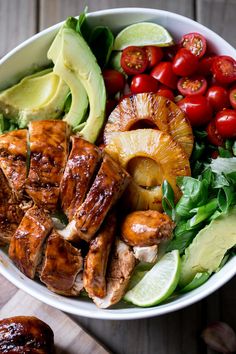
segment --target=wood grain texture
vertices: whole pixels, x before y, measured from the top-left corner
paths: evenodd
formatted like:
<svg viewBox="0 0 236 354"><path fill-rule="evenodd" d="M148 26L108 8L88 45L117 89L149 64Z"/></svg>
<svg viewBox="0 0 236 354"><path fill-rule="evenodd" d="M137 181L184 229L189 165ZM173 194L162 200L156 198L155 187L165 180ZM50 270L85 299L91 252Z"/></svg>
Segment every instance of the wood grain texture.
<svg viewBox="0 0 236 354"><path fill-rule="evenodd" d="M42 303L39 301L26 294L19 289L15 294L0 310L0 319L15 316L19 316L23 315L28 316L35 316L48 324L52 329L54 333L55 342L57 350L57 354L109 354L105 349L70 318L62 312Z"/></svg>
<svg viewBox="0 0 236 354"><path fill-rule="evenodd" d="M90 12L98 10L105 9L121 7L140 7L153 8L172 11L192 18L194 13L193 8L193 0L125 0L80 0L82 1L74 0L40 0L40 29L43 29L65 19L68 16L77 16L87 5Z"/></svg>
<svg viewBox="0 0 236 354"><path fill-rule="evenodd" d="M235 24L236 4L236 0L196 0L196 9L197 21L205 25L223 37L227 41L236 47L236 29Z"/></svg>
<svg viewBox="0 0 236 354"><path fill-rule="evenodd" d="M36 33L37 28L36 23L36 0L0 0L0 32L1 36L0 53L0 57L1 57L20 43L31 36Z"/></svg>

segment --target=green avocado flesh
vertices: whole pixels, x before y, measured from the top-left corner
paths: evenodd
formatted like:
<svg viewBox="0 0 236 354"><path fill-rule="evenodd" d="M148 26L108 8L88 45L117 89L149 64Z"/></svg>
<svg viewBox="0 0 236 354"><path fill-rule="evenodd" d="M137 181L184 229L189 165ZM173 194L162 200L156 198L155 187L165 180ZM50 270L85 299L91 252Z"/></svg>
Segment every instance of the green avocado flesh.
<svg viewBox="0 0 236 354"><path fill-rule="evenodd" d="M59 76L52 72L52 69L47 69L24 78L17 84L6 90L0 93L0 112L7 118L11 119L17 123L20 128L26 127L31 120L53 119L57 118L62 114L66 98L69 92L69 87Z"/></svg>
<svg viewBox="0 0 236 354"><path fill-rule="evenodd" d="M52 60L55 64L54 71L67 83L70 88L72 96L72 103L69 112L64 118L73 128L81 128L80 134L87 140L91 142L95 142L103 124L105 116L106 94L104 82L100 68L97 63L96 59L83 37L72 28L63 27L59 32L48 52L48 58ZM81 124L88 107L89 101L89 114L85 124Z"/></svg>
<svg viewBox="0 0 236 354"><path fill-rule="evenodd" d="M184 256L182 258L182 266L179 284L182 287L191 282L197 273L206 272L211 273L216 271L220 265L225 254L228 250L236 245L236 208L234 208L227 214L220 216L199 232L185 252Z"/></svg>

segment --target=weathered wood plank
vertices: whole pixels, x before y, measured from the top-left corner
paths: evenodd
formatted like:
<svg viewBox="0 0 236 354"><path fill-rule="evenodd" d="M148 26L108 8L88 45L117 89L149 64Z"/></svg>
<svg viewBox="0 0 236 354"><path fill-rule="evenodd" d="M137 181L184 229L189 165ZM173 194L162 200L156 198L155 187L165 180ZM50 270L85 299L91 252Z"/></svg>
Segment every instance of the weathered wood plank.
<svg viewBox="0 0 236 354"><path fill-rule="evenodd" d="M89 12L98 10L105 9L120 7L147 7L161 9L170 11L174 12L193 18L194 13L193 8L193 0L155 0L157 1L149 0L144 1L142 0L102 0L98 1L90 0L85 1L71 0L40 0L40 29L43 29L65 19L68 16L75 16L79 14L85 7L87 4Z"/></svg>
<svg viewBox="0 0 236 354"><path fill-rule="evenodd" d="M196 9L197 21L205 25L210 28L217 33L221 35L221 36L235 47L236 47L236 35L235 24L236 4L236 0L196 0Z"/></svg>
<svg viewBox="0 0 236 354"><path fill-rule="evenodd" d="M0 31L1 35L0 48L0 58L4 55L11 49L35 33L37 29L36 20L36 0L0 0Z"/></svg>

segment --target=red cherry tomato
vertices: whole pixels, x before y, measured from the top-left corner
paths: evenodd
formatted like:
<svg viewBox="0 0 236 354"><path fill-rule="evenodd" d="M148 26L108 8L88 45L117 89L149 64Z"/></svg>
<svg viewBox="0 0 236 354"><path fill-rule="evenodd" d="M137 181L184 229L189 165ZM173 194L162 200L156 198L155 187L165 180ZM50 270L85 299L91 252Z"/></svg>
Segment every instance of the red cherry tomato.
<svg viewBox="0 0 236 354"><path fill-rule="evenodd" d="M148 69L152 68L153 67L159 63L162 60L163 56L163 51L160 47L154 46L145 46L144 48L147 54L148 60Z"/></svg>
<svg viewBox="0 0 236 354"><path fill-rule="evenodd" d="M156 92L158 89L158 81L151 76L147 74L141 74L133 77L130 88L131 88L131 92L134 94L148 92Z"/></svg>
<svg viewBox="0 0 236 354"><path fill-rule="evenodd" d="M211 70L214 59L216 56L214 54L210 54L206 56L199 61L198 69L198 73L204 76L208 76L212 75L212 74Z"/></svg>
<svg viewBox="0 0 236 354"><path fill-rule="evenodd" d="M173 70L176 75L183 76L189 76L193 74L198 68L198 58L194 55L188 50L184 48L181 48L177 53L173 61Z"/></svg>
<svg viewBox="0 0 236 354"><path fill-rule="evenodd" d="M217 113L215 120L216 122L216 128L220 135L224 138L235 138L236 136L236 110L226 109Z"/></svg>
<svg viewBox="0 0 236 354"><path fill-rule="evenodd" d="M166 47L163 48L164 56L164 60L169 61L173 61L173 59L179 49L179 45L177 44L175 45L174 45Z"/></svg>
<svg viewBox="0 0 236 354"><path fill-rule="evenodd" d="M226 56L216 56L213 62L212 67L212 71L214 76L216 80L217 81L222 84L228 84L232 83L236 81L236 62L232 57Z"/></svg>
<svg viewBox="0 0 236 354"><path fill-rule="evenodd" d="M219 111L229 106L229 99L228 92L224 87L218 86L213 86L209 88L206 94L206 98L207 98L214 111Z"/></svg>
<svg viewBox="0 0 236 354"><path fill-rule="evenodd" d="M139 74L143 72L147 69L148 63L148 58L146 52L142 47L134 46L129 46L123 50L121 57L121 65L126 74L130 75L134 75Z"/></svg>
<svg viewBox="0 0 236 354"><path fill-rule="evenodd" d="M181 42L182 46L191 52L191 53L199 58L200 58L205 54L207 45L204 36L198 33L190 33L185 35L184 35L181 40Z"/></svg>
<svg viewBox="0 0 236 354"><path fill-rule="evenodd" d="M224 142L223 138L220 136L216 128L215 120L211 120L209 124L207 126L206 130L207 134L207 138L209 142L213 145L218 146L222 146Z"/></svg>
<svg viewBox="0 0 236 354"><path fill-rule="evenodd" d="M125 85L125 78L123 74L115 70L111 69L104 69L102 75L103 73L103 76L108 96L112 96L118 92L123 90Z"/></svg>
<svg viewBox="0 0 236 354"><path fill-rule="evenodd" d="M150 74L152 77L159 81L163 84L173 89L175 89L177 85L177 80L178 80L177 76L173 73L172 64L169 62L162 62L160 63L154 67Z"/></svg>
<svg viewBox="0 0 236 354"><path fill-rule="evenodd" d="M206 125L211 119L212 117L212 109L209 103L205 97L203 96L188 96L183 99L176 104L186 113L186 114L190 122L193 127L197 127Z"/></svg>
<svg viewBox="0 0 236 354"><path fill-rule="evenodd" d="M167 89L163 88L161 88L157 91L158 95L159 95L167 98L172 101L174 101L174 95L172 91L170 89L166 88Z"/></svg>
<svg viewBox="0 0 236 354"><path fill-rule="evenodd" d="M231 105L235 110L236 108L236 86L234 89L233 87L230 91L230 97L229 95Z"/></svg>
<svg viewBox="0 0 236 354"><path fill-rule="evenodd" d="M207 82L203 76L197 75L195 75L191 77L184 77L180 79L179 80L177 86L178 89L183 96L187 96L202 95L204 94L207 88Z"/></svg>

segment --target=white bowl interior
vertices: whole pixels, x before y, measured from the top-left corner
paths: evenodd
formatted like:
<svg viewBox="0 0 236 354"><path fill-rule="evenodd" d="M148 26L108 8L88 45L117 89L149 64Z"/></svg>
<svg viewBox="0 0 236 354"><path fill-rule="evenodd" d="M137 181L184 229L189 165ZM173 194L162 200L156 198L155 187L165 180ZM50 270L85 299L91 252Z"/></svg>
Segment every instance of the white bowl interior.
<svg viewBox="0 0 236 354"><path fill-rule="evenodd" d="M219 272L215 274L204 284L200 287L186 294L173 297L161 305L149 308L140 308L128 305L122 302L113 308L105 310L98 309L91 301L84 298L75 299L60 296L48 291L46 287L39 283L31 280L24 276L13 264L4 250L0 250L0 273L19 288L23 290L42 301L50 305L69 313L92 318L107 319L135 319L156 316L180 309L202 299L220 287L236 274L236 257L232 258ZM166 27L177 41L183 34L191 32L199 32L205 36L213 51L219 54L225 54L235 57L235 49L219 36L207 28L194 21L187 18L170 12L152 9L134 8L119 9L105 10L89 14L88 18L91 26L101 24L107 25L115 32L130 24L142 21L150 21L158 23ZM31 72L37 68L48 64L46 54L52 40L60 25L60 23L34 36L20 45L0 60L0 90L14 83L25 74Z"/></svg>

